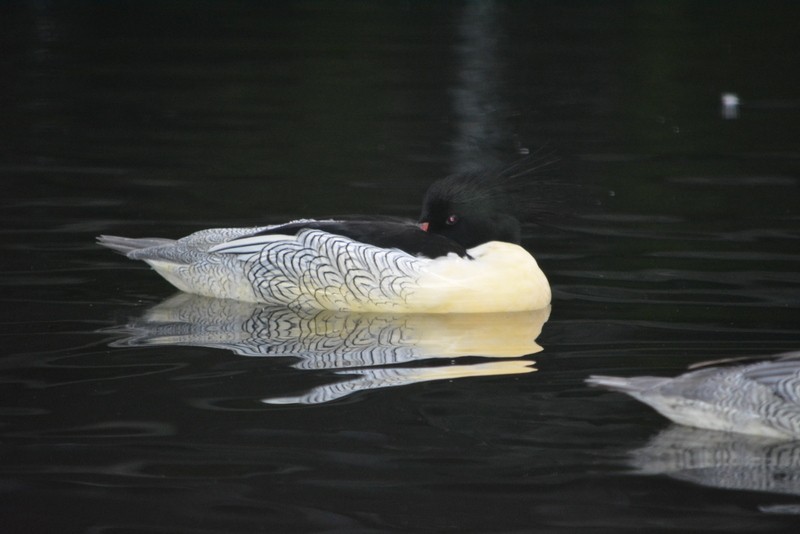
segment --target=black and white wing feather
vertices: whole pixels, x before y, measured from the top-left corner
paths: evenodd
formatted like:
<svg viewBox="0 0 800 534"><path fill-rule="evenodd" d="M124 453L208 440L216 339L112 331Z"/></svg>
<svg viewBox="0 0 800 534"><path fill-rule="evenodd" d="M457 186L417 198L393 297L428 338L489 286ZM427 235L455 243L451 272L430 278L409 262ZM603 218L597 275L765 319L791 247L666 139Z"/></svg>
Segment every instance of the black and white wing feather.
<svg viewBox="0 0 800 534"><path fill-rule="evenodd" d="M800 351L786 354L779 358L750 366L743 373L745 379L754 381L768 388L776 395L788 403L796 406L800 410Z"/></svg>
<svg viewBox="0 0 800 534"><path fill-rule="evenodd" d="M245 264L245 274L262 302L287 306L292 308L370 311L377 308L390 309L392 305L403 306L408 292L418 279L422 264L428 260L416 257L397 249L378 247L317 229L304 229L293 235L272 234L243 237L212 247L209 252L234 256Z"/></svg>

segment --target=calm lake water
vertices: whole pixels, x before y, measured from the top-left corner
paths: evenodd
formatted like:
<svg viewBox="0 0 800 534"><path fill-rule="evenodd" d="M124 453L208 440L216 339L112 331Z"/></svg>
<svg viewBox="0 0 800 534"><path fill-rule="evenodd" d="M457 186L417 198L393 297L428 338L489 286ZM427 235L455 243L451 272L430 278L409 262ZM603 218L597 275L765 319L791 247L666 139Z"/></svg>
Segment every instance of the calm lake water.
<svg viewBox="0 0 800 534"><path fill-rule="evenodd" d="M800 446L677 427L626 396L591 389L582 382L589 374L679 374L691 363L725 357L767 355L800 348L800 3L672 2L290 3L267 7L254 3L36 2L0 5L0 182L2 186L2 356L0 360L0 506L3 532L556 532L796 532L800 511ZM553 309L538 314L475 318L308 316L179 295L150 269L94 245L96 234L178 237L200 228L274 223L303 216L355 213L417 216L422 193L431 180L537 150L560 157L533 188L542 215L525 225L524 244L536 257L554 287ZM741 104L725 119L720 98L736 94Z"/></svg>

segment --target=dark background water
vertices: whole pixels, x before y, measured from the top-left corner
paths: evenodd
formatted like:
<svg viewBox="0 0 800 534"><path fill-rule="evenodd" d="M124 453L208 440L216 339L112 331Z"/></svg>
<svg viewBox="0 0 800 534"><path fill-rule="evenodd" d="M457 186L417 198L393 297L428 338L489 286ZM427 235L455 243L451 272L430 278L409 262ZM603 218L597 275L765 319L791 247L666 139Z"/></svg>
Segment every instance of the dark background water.
<svg viewBox="0 0 800 534"><path fill-rule="evenodd" d="M771 354L800 347L800 125L800 49L796 33L800 10L795 2L545 2L229 3L41 2L4 3L0 8L0 178L2 190L2 357L0 361L0 508L4 532L500 531L539 532L791 531L797 525L800 461L771 471L764 463L775 447L735 437L681 436L667 449L687 458L693 448L745 459L716 478L632 472L671 425L631 399L585 387L588 374L679 374L689 363L721 357ZM342 380L329 369L299 369L291 358L249 358L203 346L119 346L119 328L174 293L154 272L94 245L96 234L180 236L203 227L275 223L292 218L348 212L416 216L421 195L432 179L540 148L561 158L535 190L546 214L525 226L525 246L535 254L555 290L552 312L538 339L537 373L432 381L359 393L322 405L269 405L260 401ZM727 91L740 95L739 118L723 119L719 99Z"/></svg>

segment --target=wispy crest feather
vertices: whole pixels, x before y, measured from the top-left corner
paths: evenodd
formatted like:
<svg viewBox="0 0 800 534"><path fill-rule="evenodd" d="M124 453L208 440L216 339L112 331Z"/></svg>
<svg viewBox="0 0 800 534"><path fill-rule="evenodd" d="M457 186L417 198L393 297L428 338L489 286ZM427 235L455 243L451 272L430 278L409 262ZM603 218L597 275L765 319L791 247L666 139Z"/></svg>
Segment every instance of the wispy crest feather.
<svg viewBox="0 0 800 534"><path fill-rule="evenodd" d="M451 175L433 183L426 194L426 201L435 201L441 198L446 198L451 202L457 204L484 205L504 212L521 220L525 218L538 208L539 204L531 188L541 183L540 171L551 166L557 162L558 158L551 154L542 154L538 152L520 159L511 164L493 170ZM531 178L539 173L537 180Z"/></svg>

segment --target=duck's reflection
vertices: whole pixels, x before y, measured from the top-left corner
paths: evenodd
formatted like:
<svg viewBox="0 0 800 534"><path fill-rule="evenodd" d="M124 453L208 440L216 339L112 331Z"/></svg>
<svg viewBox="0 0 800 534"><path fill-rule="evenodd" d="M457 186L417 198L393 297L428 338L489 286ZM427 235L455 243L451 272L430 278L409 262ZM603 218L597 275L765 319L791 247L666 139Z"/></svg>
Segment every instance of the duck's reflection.
<svg viewBox="0 0 800 534"><path fill-rule="evenodd" d="M714 431L675 425L658 434L645 446L631 452L630 464L640 474L662 474L676 479L710 487L737 490L755 491L795 495L800 495L800 441L789 441L757 436ZM771 505L761 507L762 511L776 513L796 513L800 507L793 505Z"/></svg>
<svg viewBox="0 0 800 534"><path fill-rule="evenodd" d="M208 298L181 293L148 310L141 318L121 329L127 337L114 342L113 346L173 345L198 346L226 349L243 356L289 356L299 358L294 367L301 369L337 369L339 374L352 375L350 380L321 386L300 396L266 399L267 403L316 403L325 402L364 390L442 379L533 372L533 361L527 360L508 360L461 365L447 364L425 367L387 367L435 358L451 359L467 356L490 358L515 358L543 350L535 341L549 315L550 308L529 312L490 314L437 314L417 315L357 314L326 311L302 312L236 301Z"/></svg>
<svg viewBox="0 0 800 534"><path fill-rule="evenodd" d="M364 390L405 385L435 380L482 376L529 373L536 370L533 366L534 362L527 360L503 360L499 361L467 365L447 365L434 367L358 369L351 371L340 371L336 374L352 375L351 380L318 386L299 396L271 398L262 399L265 404L315 404L327 402Z"/></svg>

